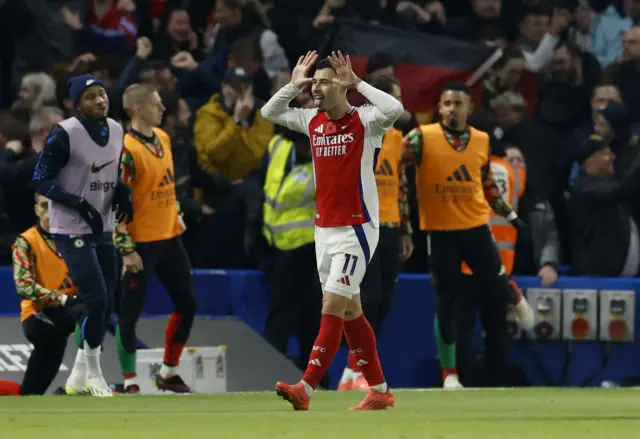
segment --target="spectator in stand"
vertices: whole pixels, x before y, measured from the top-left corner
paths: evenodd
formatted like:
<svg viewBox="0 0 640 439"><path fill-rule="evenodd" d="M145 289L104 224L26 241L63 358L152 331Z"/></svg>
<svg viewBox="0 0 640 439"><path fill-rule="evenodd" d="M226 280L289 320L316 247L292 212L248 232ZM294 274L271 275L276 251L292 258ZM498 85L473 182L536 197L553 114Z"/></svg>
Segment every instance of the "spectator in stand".
<svg viewBox="0 0 640 439"><path fill-rule="evenodd" d="M59 1L37 0L21 0L17 1L0 1L0 47L1 80L0 95L3 88L9 87L13 89L20 78L28 72L41 71L50 73L58 62L66 62L73 59L75 51L71 31L67 25L59 19L61 8L66 7L82 9L87 0L71 0ZM16 98L12 90L0 103L8 107L11 99Z"/></svg>
<svg viewBox="0 0 640 439"><path fill-rule="evenodd" d="M561 35L567 28L571 20L571 15L567 10L561 9L555 9L553 12L549 9L539 5L528 7L520 23L520 39L516 42L516 46L522 50L526 64L527 70L534 73L542 72L550 66L552 60L554 49L559 41Z"/></svg>
<svg viewBox="0 0 640 439"><path fill-rule="evenodd" d="M21 120L28 123L33 112L45 105L55 104L56 100L56 84L53 78L49 75L43 72L26 74L22 79L19 92L18 99L12 104L12 113Z"/></svg>
<svg viewBox="0 0 640 439"><path fill-rule="evenodd" d="M525 102L518 92L508 91L491 100L490 107L495 114L498 125L497 134L503 144L516 146L521 150L527 165L527 191L536 199L546 199L553 188L553 179L548 178L555 173L553 158L562 141L551 127L545 126L536 116L526 116Z"/></svg>
<svg viewBox="0 0 640 439"><path fill-rule="evenodd" d="M579 0L578 5L575 11L575 21L573 26L569 30L568 39L577 45L585 52L591 52L593 48L592 45L592 41L590 31L594 18L594 14L593 10L589 4L588 0Z"/></svg>
<svg viewBox="0 0 640 439"><path fill-rule="evenodd" d="M596 131L596 120L603 115L599 113L612 103L621 104L622 100L620 90L615 85L604 83L594 87L591 102L591 119L587 122L574 130L565 142L558 154L558 161L560 168L560 181L572 184L578 174L579 166L575 161L579 153L586 145L590 136L595 133L601 135L604 133Z"/></svg>
<svg viewBox="0 0 640 439"><path fill-rule="evenodd" d="M277 83L281 82L283 77L290 77L289 72L284 72L271 80L268 75L264 67L262 53L258 39L251 37L240 37L231 46L231 50L227 58L227 69L239 67L244 68L253 78L253 88L255 96L266 102L270 98L272 89Z"/></svg>
<svg viewBox="0 0 640 439"><path fill-rule="evenodd" d="M622 52L623 39L622 37L626 31L632 27L634 21L629 16L625 16L622 10L609 2L594 0L589 1L596 15L592 18L590 33L592 39L591 44L592 52L600 64L602 68L605 68L617 60ZM637 7L633 5L637 0L624 0L626 15L631 15Z"/></svg>
<svg viewBox="0 0 640 439"><path fill-rule="evenodd" d="M61 9L62 21L68 25L74 32L74 39L81 52L89 52L97 54L116 53L124 55L130 54L135 46L135 40L137 33L137 24L129 10L131 6L131 1L118 0L89 0L85 21L81 18L80 14L67 7Z"/></svg>
<svg viewBox="0 0 640 439"><path fill-rule="evenodd" d="M4 149L0 151L0 182L16 189L29 184L33 174L39 153L43 150L47 136L56 124L63 120L64 114L58 107L42 107L36 111L32 117L28 127L31 142L18 140L7 142ZM30 221L25 223L28 227L33 222L30 214ZM19 225L18 230L25 228Z"/></svg>
<svg viewBox="0 0 640 439"><path fill-rule="evenodd" d="M175 8L170 13L165 28L161 30L154 40L153 58L158 59L170 59L180 52L189 52L196 61L202 59L203 54L200 45L198 35L192 27L190 17L188 11L182 8Z"/></svg>
<svg viewBox="0 0 640 439"><path fill-rule="evenodd" d="M135 83L140 79L144 83L149 83L155 87L160 91L167 91L171 92L175 91L177 81L170 68L170 64L166 61L152 61L150 57L153 50L153 46L150 39L145 36L136 40L136 51L124 68L116 85L121 94L129 86Z"/></svg>
<svg viewBox="0 0 640 439"><path fill-rule="evenodd" d="M223 201L223 197L228 191L230 183L203 170L197 162L197 153L193 144L193 138L191 130L191 111L187 103L177 93L161 92L161 97L165 110L161 127L172 139L172 151L173 155L177 197L187 229L183 236L183 240L194 266L206 266L199 255L198 249L200 245L199 238L204 218L214 215L215 211L214 206ZM204 198L215 201L212 206L194 198L194 188L198 188L204 191Z"/></svg>
<svg viewBox="0 0 640 439"><path fill-rule="evenodd" d="M588 121L591 116L591 98L593 87L600 83L602 78L602 72L598 63L592 55L581 51L579 47L570 42L561 42L554 52L550 80L542 86L539 95L540 104L538 111L541 118L545 123L565 131L565 135L578 126Z"/></svg>
<svg viewBox="0 0 640 439"><path fill-rule="evenodd" d="M130 85L138 82L151 84L161 92L172 92L177 91L187 102L193 111L206 103L210 95L219 89L214 76L207 70L207 66L202 63L198 63L188 51L179 52L167 60L149 60L154 46L148 38L142 37L136 41L136 52L126 65L116 85L116 90L119 96Z"/></svg>
<svg viewBox="0 0 640 439"><path fill-rule="evenodd" d="M471 0L472 14L467 17L449 20L447 24L447 33L456 38L472 42L479 41L484 28L488 26L499 27L503 29L507 35L512 34L509 23L507 23L503 15L503 0Z"/></svg>
<svg viewBox="0 0 640 439"><path fill-rule="evenodd" d="M638 87L638 78L640 78L640 26L633 26L624 36L624 43L622 55L620 61L614 63L605 71L604 80L615 85L620 89L623 99L629 110L632 121L636 122L640 122L640 87Z"/></svg>
<svg viewBox="0 0 640 439"><path fill-rule="evenodd" d="M508 45L508 41L506 35L504 31L501 27L495 26L485 26L480 33L479 38L481 43L489 47L503 50L503 51L507 49Z"/></svg>
<svg viewBox="0 0 640 439"><path fill-rule="evenodd" d="M206 171L231 180L244 179L251 170L259 165L261 159L274 132L274 124L264 119L258 110L264 104L253 95L252 76L243 67L237 67L227 71L222 87L222 92L214 94L208 103L197 111L194 129L194 136L200 164Z"/></svg>
<svg viewBox="0 0 640 439"><path fill-rule="evenodd" d="M61 110L55 107L42 107L37 110L32 117L29 126L30 142L14 141L7 145L4 150L0 150L0 178L5 198L6 205L5 209L11 219L11 232L20 233L33 225L36 219L33 209L33 199L34 193L30 185L34 170L40 153L44 147L47 136L56 124L63 120L63 114Z"/></svg>
<svg viewBox="0 0 640 439"><path fill-rule="evenodd" d="M444 5L441 1L428 1L422 6L412 1L403 0L398 2L395 9L394 14L389 14L389 7L393 5L388 5L387 12L391 17L387 18L387 24L394 24L404 29L410 29L431 34L439 34L444 31L444 27L447 23L447 17ZM396 19L392 20L393 15L397 15Z"/></svg>
<svg viewBox="0 0 640 439"><path fill-rule="evenodd" d="M498 140L503 138L505 132L515 125L519 123L525 115L527 110L527 105L522 95L514 91L507 91L490 100L489 107L494 115L497 126L493 134L495 135Z"/></svg>
<svg viewBox="0 0 640 439"><path fill-rule="evenodd" d="M215 18L216 24L207 29L206 48L207 52L226 60L233 43L241 37L251 37L258 40L263 59L264 68L268 76L272 81L281 73L290 71L289 63L275 33L270 30L270 24L265 12L258 1L224 0L216 0Z"/></svg>
<svg viewBox="0 0 640 439"><path fill-rule="evenodd" d="M28 138L28 126L9 111L0 111L0 150L6 147L7 142L15 140L22 142Z"/></svg>
<svg viewBox="0 0 640 439"><path fill-rule="evenodd" d="M579 158L580 173L572 189L569 204L573 234L573 258L572 275L585 276L620 277L637 277L640 272L640 220L628 207L629 203L637 203L637 198L640 191L640 148L638 135L632 138L633 145L628 146L635 152L635 156L627 172L619 178L615 178L614 165L615 156L605 139L594 134Z"/></svg>
<svg viewBox="0 0 640 439"><path fill-rule="evenodd" d="M615 156L614 171L618 177L624 175L633 161L637 152L634 147L638 144L629 140L640 135L640 124L631 121L627 108L624 104L618 103L611 103L599 111L596 116L594 125L595 127L594 132L607 142L611 150Z"/></svg>
<svg viewBox="0 0 640 439"><path fill-rule="evenodd" d="M522 87L525 80L524 75L526 71L526 63L525 58L521 50L514 46L507 48L503 55L489 72L485 76L483 82L474 88L474 102L486 108L494 98L505 92L510 91L517 94L527 93L523 98L527 104L527 114L532 114L537 102L537 97L534 89Z"/></svg>

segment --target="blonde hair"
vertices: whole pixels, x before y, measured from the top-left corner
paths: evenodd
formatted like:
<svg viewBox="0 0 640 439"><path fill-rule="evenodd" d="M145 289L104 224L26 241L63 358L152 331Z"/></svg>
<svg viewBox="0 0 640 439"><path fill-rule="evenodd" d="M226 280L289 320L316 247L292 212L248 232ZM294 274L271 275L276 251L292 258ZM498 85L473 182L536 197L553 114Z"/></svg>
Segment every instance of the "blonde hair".
<svg viewBox="0 0 640 439"><path fill-rule="evenodd" d="M38 72L36 73L30 73L25 75L22 79L22 84L30 88L34 88L37 92L37 96L31 108L36 108L44 106L46 104L55 104L57 96L56 93L56 82L51 76L43 72Z"/></svg>
<svg viewBox="0 0 640 439"><path fill-rule="evenodd" d="M133 84L124 91L122 99L123 103L123 107L125 111L130 118L134 118L134 106L144 104L152 94L157 92L157 88L150 84Z"/></svg>

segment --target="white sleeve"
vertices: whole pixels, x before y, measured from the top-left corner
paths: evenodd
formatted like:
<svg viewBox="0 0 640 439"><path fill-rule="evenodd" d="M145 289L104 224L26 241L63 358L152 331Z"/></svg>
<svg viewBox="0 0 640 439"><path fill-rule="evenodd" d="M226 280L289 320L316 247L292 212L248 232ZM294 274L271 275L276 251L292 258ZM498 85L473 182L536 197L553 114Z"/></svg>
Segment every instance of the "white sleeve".
<svg viewBox="0 0 640 439"><path fill-rule="evenodd" d="M537 73L542 71L550 66L555 48L559 40L558 38L549 33L546 33L534 52L523 51L523 54L527 68L530 72Z"/></svg>
<svg viewBox="0 0 640 439"><path fill-rule="evenodd" d="M280 72L288 72L291 70L284 51L281 45L279 44L277 35L273 31L266 29L262 34L260 38L260 44L264 60L264 67L270 79L276 78Z"/></svg>
<svg viewBox="0 0 640 439"><path fill-rule="evenodd" d="M377 134L383 134L390 129L397 120L404 112L404 107L399 101L390 95L370 85L364 81L361 81L356 89L371 103L371 106L364 106L359 108L358 111L366 128Z"/></svg>
<svg viewBox="0 0 640 439"><path fill-rule="evenodd" d="M289 107L289 103L303 91L290 83L283 87L275 94L270 99L261 109L262 116L266 119L295 131L308 135L308 127L310 120L317 114L317 109L301 109Z"/></svg>

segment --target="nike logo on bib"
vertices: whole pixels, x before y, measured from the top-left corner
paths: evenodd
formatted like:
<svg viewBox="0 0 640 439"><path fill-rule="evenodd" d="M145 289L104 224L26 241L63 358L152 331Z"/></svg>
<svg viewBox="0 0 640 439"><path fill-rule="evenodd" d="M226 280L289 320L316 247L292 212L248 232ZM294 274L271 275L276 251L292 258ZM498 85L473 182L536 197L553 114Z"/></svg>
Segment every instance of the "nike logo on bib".
<svg viewBox="0 0 640 439"><path fill-rule="evenodd" d="M96 166L95 161L92 165L91 168L91 172L93 173L97 173L99 172L107 166L115 161L116 160L112 160L99 166Z"/></svg>

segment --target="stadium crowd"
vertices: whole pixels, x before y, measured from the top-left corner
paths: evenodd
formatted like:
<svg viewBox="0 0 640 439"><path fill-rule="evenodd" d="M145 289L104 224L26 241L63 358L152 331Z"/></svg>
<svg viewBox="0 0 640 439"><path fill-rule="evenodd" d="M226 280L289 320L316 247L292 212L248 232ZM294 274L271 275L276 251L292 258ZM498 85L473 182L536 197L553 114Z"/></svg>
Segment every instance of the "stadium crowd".
<svg viewBox="0 0 640 439"><path fill-rule="evenodd" d="M634 84L640 65L640 2L636 0L612 1L528 1L474 0L470 1L324 0L303 1L269 0L134 1L130 0L0 1L0 16L3 43L0 56L0 262L9 266L14 238L35 222L29 181L47 135L56 123L74 113L65 82L73 75L90 72L107 83L111 103L110 116L127 124L127 116L122 107L122 92L134 82L153 84L161 93L165 109L162 127L172 138L177 190L187 227L184 239L194 267L239 268L268 267L269 251L256 216L255 194L263 192L255 172L277 128L257 111L272 94L289 81L292 62L310 47L319 47L335 19L348 18L501 48L504 55L473 85L475 107L470 124L491 133L494 151L525 162L528 180L519 215L532 225L530 234L520 235L514 274L539 274L548 286L556 280L561 265L570 265L572 275L637 276L640 263L639 213L632 194L638 189L634 143L640 128L640 93ZM394 53L377 52L366 65L369 77L394 74ZM412 234L416 250L405 266L405 271L427 272L425 238L417 231ZM301 94L296 103L307 106L312 96ZM402 129L407 133L422 115L417 115ZM607 173L607 162L614 162L615 174ZM412 194L408 194L412 213L416 211ZM600 141L589 140L592 133L600 136Z"/></svg>

